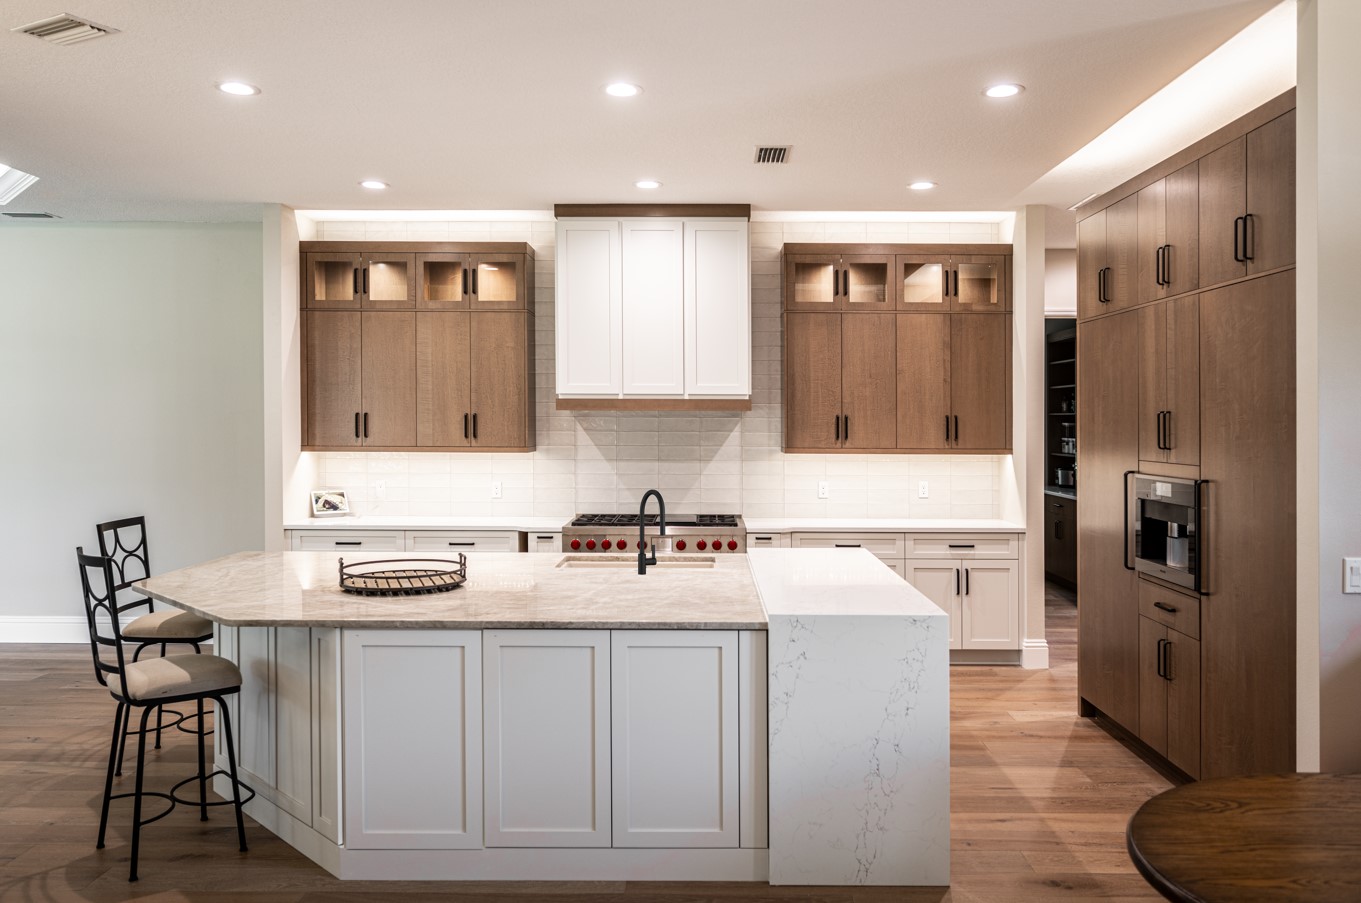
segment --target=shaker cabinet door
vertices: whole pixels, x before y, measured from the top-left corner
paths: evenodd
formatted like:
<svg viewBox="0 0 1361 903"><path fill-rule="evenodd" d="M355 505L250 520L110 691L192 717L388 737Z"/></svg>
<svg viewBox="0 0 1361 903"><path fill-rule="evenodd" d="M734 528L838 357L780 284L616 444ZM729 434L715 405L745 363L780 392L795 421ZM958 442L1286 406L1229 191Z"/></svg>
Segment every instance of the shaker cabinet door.
<svg viewBox="0 0 1361 903"><path fill-rule="evenodd" d="M684 358L685 318L682 280L684 269L684 229L682 220L655 218L623 221L621 235L622 251L623 393L653 396L679 396L685 392Z"/></svg>
<svg viewBox="0 0 1361 903"><path fill-rule="evenodd" d="M555 321L557 364L557 392L561 395L589 395L616 394L622 392L622 304L620 248L621 244L620 225L617 221L580 221L560 220L557 227Z"/></svg>
<svg viewBox="0 0 1361 903"><path fill-rule="evenodd" d="M471 440L470 419L471 410L470 383L471 315L464 311L429 311L416 314L417 374L417 445L434 447L456 447L469 445Z"/></svg>
<svg viewBox="0 0 1361 903"><path fill-rule="evenodd" d="M785 394L785 415L786 447L802 449L831 449L839 446L839 422L842 394L842 314L790 312L785 315L787 360Z"/></svg>
<svg viewBox="0 0 1361 903"><path fill-rule="evenodd" d="M951 316L947 314L904 314L896 317L897 425L898 448L905 450L935 450L949 448L951 441L950 403L951 393Z"/></svg>
<svg viewBox="0 0 1361 903"><path fill-rule="evenodd" d="M416 415L416 313L394 312L365 312L361 314L361 374L363 409L361 424L364 445L370 447L415 447L417 439Z"/></svg>
<svg viewBox="0 0 1361 903"><path fill-rule="evenodd" d="M357 312L309 310L303 314L306 348L306 363L304 373L305 444L309 446L332 447L359 447L362 442L360 417L362 412L361 387L361 314Z"/></svg>
<svg viewBox="0 0 1361 903"><path fill-rule="evenodd" d="M1009 336L1010 317L958 314L951 317L951 412L955 449L1000 450L1008 447L1009 379Z"/></svg>
<svg viewBox="0 0 1361 903"><path fill-rule="evenodd" d="M473 311L471 315L471 379L470 410L473 416L471 439L473 447L496 448L522 448L532 444L528 431L528 409L531 403L530 371L527 359L529 352L529 314L523 311Z"/></svg>
<svg viewBox="0 0 1361 903"><path fill-rule="evenodd" d="M842 447L847 449L890 450L897 447L896 399L897 395L895 313L842 317Z"/></svg>
<svg viewBox="0 0 1361 903"><path fill-rule="evenodd" d="M685 226L685 258L684 303L686 360L684 390L692 395L751 395L751 324L748 224L745 220L717 220L713 221L686 221Z"/></svg>

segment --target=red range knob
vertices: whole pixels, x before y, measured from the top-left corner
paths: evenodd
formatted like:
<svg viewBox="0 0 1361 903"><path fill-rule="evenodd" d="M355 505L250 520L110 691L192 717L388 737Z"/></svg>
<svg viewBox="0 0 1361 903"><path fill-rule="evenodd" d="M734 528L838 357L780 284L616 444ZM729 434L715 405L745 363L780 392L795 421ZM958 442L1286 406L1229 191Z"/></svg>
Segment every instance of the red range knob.
<svg viewBox="0 0 1361 903"><path fill-rule="evenodd" d="M683 539L678 539L675 543L675 549L679 551L683 551L686 549L687 545L686 541Z"/></svg>
<svg viewBox="0 0 1361 903"><path fill-rule="evenodd" d="M623 550L627 549L628 545L628 541L620 539L617 543L617 547L619 550Z"/></svg>
<svg viewBox="0 0 1361 903"><path fill-rule="evenodd" d="M734 540L729 540L727 544L727 548L731 551L735 551L738 547L738 543Z"/></svg>
<svg viewBox="0 0 1361 903"><path fill-rule="evenodd" d="M707 545L706 540L700 539L697 543L697 548L702 551L706 549Z"/></svg>
<svg viewBox="0 0 1361 903"><path fill-rule="evenodd" d="M596 547L596 541L593 539L588 539L586 543L587 550L594 550Z"/></svg>
<svg viewBox="0 0 1361 903"><path fill-rule="evenodd" d="M581 541L578 539L572 539L570 545L573 550L579 550L581 547Z"/></svg>
<svg viewBox="0 0 1361 903"><path fill-rule="evenodd" d="M601 546L602 550L606 550L607 551L611 549L612 545L611 540L606 539L602 541Z"/></svg>

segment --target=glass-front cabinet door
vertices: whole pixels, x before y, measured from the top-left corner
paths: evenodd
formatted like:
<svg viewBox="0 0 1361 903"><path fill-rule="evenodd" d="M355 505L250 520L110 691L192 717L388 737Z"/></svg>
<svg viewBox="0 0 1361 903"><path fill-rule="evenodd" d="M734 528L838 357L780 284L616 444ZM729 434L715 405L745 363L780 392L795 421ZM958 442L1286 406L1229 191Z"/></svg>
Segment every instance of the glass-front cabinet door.
<svg viewBox="0 0 1361 903"><path fill-rule="evenodd" d="M312 309L356 309L360 308L362 259L360 253L334 252L308 252L304 254L303 273L303 306Z"/></svg>
<svg viewBox="0 0 1361 903"><path fill-rule="evenodd" d="M894 308L895 300L890 274L893 269L894 257L890 255L848 255L842 258L841 277L844 309L850 311L890 311Z"/></svg>
<svg viewBox="0 0 1361 903"><path fill-rule="evenodd" d="M409 309L415 307L415 255L411 253L383 252L365 254L361 276L362 306L367 309Z"/></svg>
<svg viewBox="0 0 1361 903"><path fill-rule="evenodd" d="M416 305L418 309L438 310L467 309L469 305L470 277L469 255L445 252L424 252L416 255Z"/></svg>
<svg viewBox="0 0 1361 903"><path fill-rule="evenodd" d="M948 261L944 258L924 255L897 255L895 259L896 273L894 278L897 295L897 308L901 310L914 310L924 312L942 312L950 310L950 269Z"/></svg>
<svg viewBox="0 0 1361 903"><path fill-rule="evenodd" d="M786 310L831 311L842 309L842 297L840 257L836 255L790 255L785 258L785 306Z"/></svg>
<svg viewBox="0 0 1361 903"><path fill-rule="evenodd" d="M471 281L469 295L473 309L527 309L525 255L509 254L476 254L471 256Z"/></svg>
<svg viewBox="0 0 1361 903"><path fill-rule="evenodd" d="M1005 285L1005 257L974 256L956 258L953 290L955 309L962 311L1005 311L1007 307Z"/></svg>

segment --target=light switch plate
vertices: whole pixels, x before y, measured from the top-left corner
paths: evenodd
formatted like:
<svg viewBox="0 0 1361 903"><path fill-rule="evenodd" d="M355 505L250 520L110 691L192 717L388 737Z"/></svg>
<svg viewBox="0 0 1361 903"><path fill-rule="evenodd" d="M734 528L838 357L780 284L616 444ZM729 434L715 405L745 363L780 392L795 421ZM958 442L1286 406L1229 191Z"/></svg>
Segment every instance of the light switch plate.
<svg viewBox="0 0 1361 903"><path fill-rule="evenodd" d="M494 499L498 499L502 498L502 485L500 481L493 481L491 485L491 497Z"/></svg>
<svg viewBox="0 0 1361 903"><path fill-rule="evenodd" d="M919 499L924 499L929 498L929 483L925 480L919 481L918 496Z"/></svg>
<svg viewBox="0 0 1361 903"><path fill-rule="evenodd" d="M1344 571L1343 594L1361 594L1361 557L1349 557L1344 559Z"/></svg>
<svg viewBox="0 0 1361 903"><path fill-rule="evenodd" d="M829 490L829 485L828 481L819 481L818 484L817 497L820 499L828 499L830 495Z"/></svg>

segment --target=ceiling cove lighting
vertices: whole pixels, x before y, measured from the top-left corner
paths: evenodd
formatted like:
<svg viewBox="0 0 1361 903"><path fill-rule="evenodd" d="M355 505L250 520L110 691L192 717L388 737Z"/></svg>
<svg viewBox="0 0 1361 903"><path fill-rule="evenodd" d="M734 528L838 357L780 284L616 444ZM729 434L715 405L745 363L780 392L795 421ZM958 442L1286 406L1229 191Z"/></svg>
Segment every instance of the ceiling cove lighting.
<svg viewBox="0 0 1361 903"><path fill-rule="evenodd" d="M389 187L387 183L380 180L372 179L366 179L359 182L361 187L372 190L382 190Z"/></svg>
<svg viewBox="0 0 1361 903"><path fill-rule="evenodd" d="M635 84L623 82L615 82L605 86L604 91L611 96L624 98L637 96L642 93L642 88Z"/></svg>
<svg viewBox="0 0 1361 903"><path fill-rule="evenodd" d="M936 187L936 183L925 180L920 180L909 183L908 187L912 190L921 191L932 189Z"/></svg>
<svg viewBox="0 0 1361 903"><path fill-rule="evenodd" d="M660 181L649 179L635 181L635 187L641 189L650 190L660 188L662 184Z"/></svg>
<svg viewBox="0 0 1361 903"><path fill-rule="evenodd" d="M9 203L26 189L38 180L37 176L0 164L0 205L5 205Z"/></svg>
<svg viewBox="0 0 1361 903"><path fill-rule="evenodd" d="M224 93L235 96L251 96L258 95L262 92L259 87L240 81L224 81L217 83L218 90Z"/></svg>
<svg viewBox="0 0 1361 903"><path fill-rule="evenodd" d="M1024 90L1024 86L1012 83L1004 83L991 86L985 89L983 93L990 98L1007 98L1016 96Z"/></svg>

